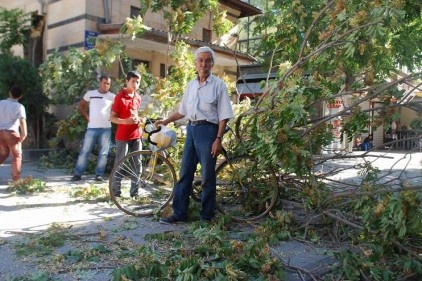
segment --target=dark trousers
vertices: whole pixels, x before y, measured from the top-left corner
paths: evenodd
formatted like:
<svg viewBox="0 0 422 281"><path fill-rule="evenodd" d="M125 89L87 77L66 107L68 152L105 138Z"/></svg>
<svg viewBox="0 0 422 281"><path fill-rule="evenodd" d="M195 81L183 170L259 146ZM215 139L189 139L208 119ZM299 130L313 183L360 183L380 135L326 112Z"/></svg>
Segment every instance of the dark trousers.
<svg viewBox="0 0 422 281"><path fill-rule="evenodd" d="M198 162L201 166L202 184L201 210L200 215L202 219L211 219L215 217L216 197L216 176L215 172L216 158L213 158L211 154L212 145L216 137L218 129L218 125L212 124L203 124L199 125L187 125L187 135L183 151L179 181L175 184L175 191L173 201L173 208L174 214L178 219L185 220L188 214L189 200L192 189L192 185Z"/></svg>

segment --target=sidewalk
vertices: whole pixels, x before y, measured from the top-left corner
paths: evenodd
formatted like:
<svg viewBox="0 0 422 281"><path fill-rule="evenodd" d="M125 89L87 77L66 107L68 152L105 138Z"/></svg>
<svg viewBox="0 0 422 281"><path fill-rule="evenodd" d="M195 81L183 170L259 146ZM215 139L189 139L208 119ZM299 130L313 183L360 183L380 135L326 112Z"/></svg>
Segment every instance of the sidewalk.
<svg viewBox="0 0 422 281"><path fill-rule="evenodd" d="M186 230L186 225L163 225L154 221L150 218L135 218L124 214L115 207L106 202L90 202L68 196L73 189L94 184L99 187L108 188L108 182L99 183L95 181L94 176L86 176L83 181L73 182L69 181L72 175L61 169L39 169L35 162L27 162L23 163L22 178L29 176L45 182L47 186L46 192L23 195L11 195L4 190L8 187L7 183L10 179L10 160L0 166L0 252L0 280L8 280L12 277L35 274L34 272L41 271L40 266L20 258L15 255L12 242L24 239L29 233L37 233L47 230L55 223L71 227L74 232L81 236L104 232L112 234L116 232L126 239L130 239L139 244L144 243L145 234L162 233L168 231L182 231ZM102 281L111 279L111 269L94 271L95 275L88 279L78 279L81 280ZM71 273L57 274L54 280L76 280ZM62 250L69 251L69 245Z"/></svg>
<svg viewBox="0 0 422 281"><path fill-rule="evenodd" d="M145 234L158 233L169 231L183 232L189 225L162 225L149 218L136 218L125 215L119 210L107 202L88 202L69 197L69 192L76 187L87 186L94 184L108 189L108 182L101 183L95 182L93 175L84 177L84 181L74 182L69 181L72 175L61 169L39 169L35 162L23 162L22 178L30 175L47 183L47 191L37 194L13 196L5 192L10 175L10 160L0 166L0 251L4 254L0 255L0 280L5 280L9 276L20 276L34 271L33 265L17 258L9 242L20 238L27 233L35 233L48 229L54 223L70 225L80 233L90 233L97 232L101 229L111 233L119 228L119 235L131 239L138 244L144 243ZM322 276L335 261L334 258L325 253L325 249L313 244L293 240L286 242L281 242L272 249L274 256L282 260L284 264L292 268L303 268L315 277ZM410 185L422 185L422 174L421 169L422 153L413 153L410 160L402 153L390 154L390 158L379 158L373 157L374 162L383 172L390 172L386 179L397 174L401 168ZM309 275L302 276L293 271L286 271L288 281L305 280L313 280ZM110 270L103 270L96 273L90 280L99 281L110 279ZM335 166L354 165L356 160L338 160L331 164ZM346 173L337 175L339 179L351 178L351 180L357 180L357 174ZM58 280L75 280L67 274L58 274ZM135 227L122 230L122 225L133 224ZM326 165L320 169L325 170L332 168ZM242 227L236 227L238 231Z"/></svg>
<svg viewBox="0 0 422 281"><path fill-rule="evenodd" d="M6 276L21 276L26 273L30 273L34 271L31 265L19 260L14 254L8 243L1 244L1 240L14 241L26 233L34 233L48 229L52 223L59 223L71 225L81 233L90 233L97 232L99 228L112 231L131 220L136 220L139 227L125 231L121 234L139 244L143 244L145 234L154 233L160 233L168 231L184 231L188 225L163 225L153 221L149 218L135 218L125 215L114 206L110 206L107 202L91 204L80 202L67 196L66 192L70 191L72 187L93 184L98 184L92 176L84 177L84 180L76 183L70 182L71 175L60 169L51 169L43 170L38 168L34 162L26 162L23 166L22 178L30 175L35 178L46 182L51 192L21 196L10 196L5 191L10 174L10 163L6 163L0 166L0 251L5 254L0 255L0 280L5 280ZM306 244L296 241L284 242L274 249L274 254L284 259L289 265L306 269L310 272L323 271L326 266L320 266L328 261L332 262L331 258L325 255L321 251ZM94 279L88 280L102 281L110 279L110 271L104 271L96 274ZM303 279L297 274L287 272L287 281L304 280L312 279ZM66 276L59 276L59 280L74 280ZM106 188L109 182L101 183Z"/></svg>

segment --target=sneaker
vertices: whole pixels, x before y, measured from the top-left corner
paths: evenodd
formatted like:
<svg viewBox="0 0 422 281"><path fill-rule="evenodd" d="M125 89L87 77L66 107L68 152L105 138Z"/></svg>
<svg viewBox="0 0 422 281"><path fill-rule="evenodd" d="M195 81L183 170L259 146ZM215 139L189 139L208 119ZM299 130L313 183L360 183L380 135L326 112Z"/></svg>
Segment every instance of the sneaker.
<svg viewBox="0 0 422 281"><path fill-rule="evenodd" d="M103 182L104 180L101 176L97 175L95 178L95 180L99 182Z"/></svg>
<svg viewBox="0 0 422 281"><path fill-rule="evenodd" d="M186 220L181 220L177 218L173 215L172 216L164 218L160 218L159 222L165 224L174 224L186 222Z"/></svg>
<svg viewBox="0 0 422 281"><path fill-rule="evenodd" d="M74 175L71 179L71 181L77 181L81 180L81 176L77 175Z"/></svg>
<svg viewBox="0 0 422 281"><path fill-rule="evenodd" d="M130 193L130 197L135 198L136 197L137 199L138 195L138 190L134 191L131 191Z"/></svg>
<svg viewBox="0 0 422 281"><path fill-rule="evenodd" d="M116 192L115 194L114 192L114 197L121 197L121 193L120 192Z"/></svg>

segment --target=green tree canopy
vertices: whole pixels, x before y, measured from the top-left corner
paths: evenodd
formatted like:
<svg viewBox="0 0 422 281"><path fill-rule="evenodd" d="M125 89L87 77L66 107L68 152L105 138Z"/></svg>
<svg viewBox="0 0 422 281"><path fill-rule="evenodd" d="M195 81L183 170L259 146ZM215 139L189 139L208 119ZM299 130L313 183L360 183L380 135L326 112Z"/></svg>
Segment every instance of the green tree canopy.
<svg viewBox="0 0 422 281"><path fill-rule="evenodd" d="M26 13L20 9L14 9L8 10L4 8L0 7L0 51L5 54L11 54L11 47L15 45L20 45L26 42L27 31L29 30L31 21L31 13Z"/></svg>
<svg viewBox="0 0 422 281"><path fill-rule="evenodd" d="M343 0L329 1L291 0L268 1L264 15L256 18L254 22L254 31L256 35L262 35L262 43L256 54L261 57L268 69L277 69L278 79L268 83L268 90L251 113L262 112L255 125L248 128L259 128L250 139L266 140L257 144L251 142L251 146L263 160L270 163L281 160L286 163L286 168L299 174L310 174L312 155L320 148L330 143L333 138L328 121L334 118L348 116L342 120L342 129L350 139L354 134L365 130L369 123L370 111L362 112L361 104L374 99L383 103L386 107L378 109L378 119L373 120L373 127L386 126L396 117L393 113L391 102L394 98L400 100L404 93L396 87L401 83L416 81L421 78L420 68L422 60L422 28L421 5L419 1L347 1ZM333 102L334 99L342 99L347 106L343 111L335 115L321 116L321 102ZM406 69L411 73L399 75L401 69Z"/></svg>
<svg viewBox="0 0 422 281"><path fill-rule="evenodd" d="M24 91L23 98L19 101L26 107L27 116L27 120L29 131L33 136L34 146L37 147L43 146L43 138L46 137L42 135L43 125L45 121L46 111L50 103L50 99L42 92L41 80L36 69L26 60L21 58L2 54L0 57L0 71L2 74L0 77L0 95L2 99L7 98L9 89L13 85L20 85Z"/></svg>
<svg viewBox="0 0 422 281"><path fill-rule="evenodd" d="M367 160L360 171L363 180L354 186L341 179L330 182L328 175L321 175L323 164L331 164L328 159L343 159L348 157L346 149L340 149L322 154L320 150L333 143L333 120L340 121L342 138L352 139L355 134L377 129L390 130L392 121L398 119L397 109L403 105L404 98L421 86L422 38L422 3L417 0L376 0L372 1L350 0L321 1L317 0L275 0L266 2L264 15L256 18L253 23L256 36L262 35L262 41L255 53L265 65L267 70L277 72L277 79L266 82L267 90L253 109L242 115L245 123L241 131L244 138L245 151L254 153L261 161L278 169L286 179L281 178L286 188L285 197L316 213L321 217L334 220L327 233L331 232L336 224L340 224L345 238L357 245L344 255L336 279L355 280L395 280L421 276L421 260L417 253L421 243L420 239L421 207L417 201L421 198L420 185L415 186L418 192L399 192L388 183L381 184L378 170ZM349 197L336 200L335 195L344 188L364 193L360 198ZM324 111L322 107L335 101L340 100L345 107L337 112ZM404 84L411 85L407 92L399 86ZM326 173L338 174L336 170L324 169ZM308 232L311 219L304 223ZM377 191L384 188L385 194L379 195Z"/></svg>

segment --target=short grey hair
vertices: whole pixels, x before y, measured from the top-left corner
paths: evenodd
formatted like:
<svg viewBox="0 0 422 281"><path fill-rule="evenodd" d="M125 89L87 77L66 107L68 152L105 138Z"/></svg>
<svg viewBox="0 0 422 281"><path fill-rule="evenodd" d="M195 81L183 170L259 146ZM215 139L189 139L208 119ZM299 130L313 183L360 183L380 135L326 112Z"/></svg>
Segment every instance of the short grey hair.
<svg viewBox="0 0 422 281"><path fill-rule="evenodd" d="M215 54L213 50L210 47L204 46L199 48L195 51L194 56L195 60L196 60L199 54L202 53L210 53L212 58L212 61L215 62Z"/></svg>

